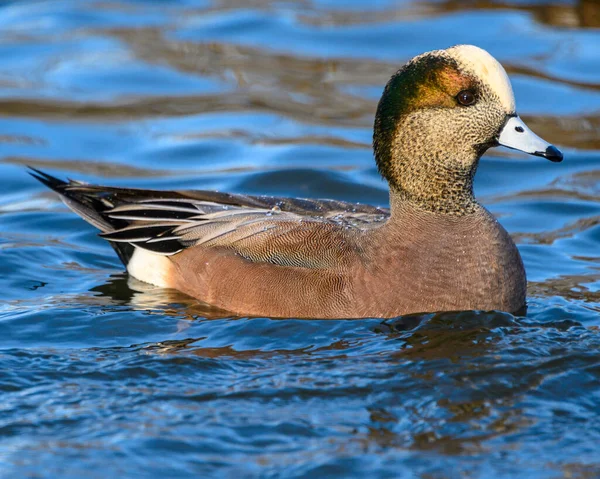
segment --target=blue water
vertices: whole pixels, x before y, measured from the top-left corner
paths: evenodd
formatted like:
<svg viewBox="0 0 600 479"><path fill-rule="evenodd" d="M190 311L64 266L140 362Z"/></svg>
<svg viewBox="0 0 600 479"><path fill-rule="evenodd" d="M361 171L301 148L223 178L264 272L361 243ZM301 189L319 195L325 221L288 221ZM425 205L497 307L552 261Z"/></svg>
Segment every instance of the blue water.
<svg viewBox="0 0 600 479"><path fill-rule="evenodd" d="M0 6L0 368L0 476L5 478L228 477L578 478L600 478L600 4L594 0L554 2L526 1L302 2L298 1L4 1ZM332 321L226 318L178 293L155 289L128 278L111 248L51 193L25 173L25 164L90 182L141 187L215 189L234 192L332 198L386 205L386 186L375 170L369 145L374 109L385 82L400 65L416 53L468 42L486 48L505 65L513 81L519 112L535 132L562 148L566 160L559 165L498 148L484 156L476 181L476 194L499 218L518 243L530 279L527 316L472 312L381 320Z"/></svg>

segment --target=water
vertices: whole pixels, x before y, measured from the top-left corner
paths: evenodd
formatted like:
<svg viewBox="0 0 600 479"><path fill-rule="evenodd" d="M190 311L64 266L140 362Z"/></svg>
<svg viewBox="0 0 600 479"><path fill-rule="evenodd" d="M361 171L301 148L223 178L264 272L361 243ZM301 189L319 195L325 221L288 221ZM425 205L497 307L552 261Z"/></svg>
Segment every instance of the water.
<svg viewBox="0 0 600 479"><path fill-rule="evenodd" d="M4 1L0 7L0 274L3 300L0 306L0 476L5 477L238 477L591 478L600 477L600 39L600 6L597 1L378 2L170 1L74 1ZM383 322L379 320L335 321L228 318L181 295L128 280L111 248L88 226L24 171L27 164L64 176L108 184L158 188L200 188L256 194L333 198L386 205L386 188L376 172L369 147L373 113L384 83L403 62L421 51L469 42L487 49L503 62L512 78L520 114L540 136L559 145L567 159L559 165L505 150L489 151L475 180L478 197L495 213L518 243L529 278L529 307L525 317L493 313L439 314Z"/></svg>

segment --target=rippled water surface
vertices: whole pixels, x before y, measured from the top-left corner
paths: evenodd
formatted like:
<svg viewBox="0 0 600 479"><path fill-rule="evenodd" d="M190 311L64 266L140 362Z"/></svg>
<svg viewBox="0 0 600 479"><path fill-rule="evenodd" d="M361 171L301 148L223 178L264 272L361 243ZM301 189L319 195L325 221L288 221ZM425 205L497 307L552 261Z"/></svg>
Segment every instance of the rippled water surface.
<svg viewBox="0 0 600 479"><path fill-rule="evenodd" d="M307 1L71 1L4 1L0 6L0 286L0 476L5 477L245 477L570 478L600 478L600 5L596 0L562 1L522 0L361 2ZM505 150L490 151L483 159L475 185L479 197L499 218L518 243L529 275L529 310L520 318L503 313L460 313L382 320L329 321L225 318L179 294L158 290L128 279L111 248L52 194L26 174L24 164L87 181L142 187L216 189L235 192L334 198L386 205L387 191L374 166L369 145L375 104L388 77L412 55L460 43L474 43L489 50L508 68L521 115L538 134L562 147L567 159L559 165Z"/></svg>

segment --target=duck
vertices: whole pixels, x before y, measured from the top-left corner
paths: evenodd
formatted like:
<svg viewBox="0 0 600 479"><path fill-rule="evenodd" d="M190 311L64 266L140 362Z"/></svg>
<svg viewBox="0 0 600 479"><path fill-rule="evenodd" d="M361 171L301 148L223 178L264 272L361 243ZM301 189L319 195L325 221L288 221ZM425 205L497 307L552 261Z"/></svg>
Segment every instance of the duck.
<svg viewBox="0 0 600 479"><path fill-rule="evenodd" d="M237 316L252 317L341 319L358 318L391 318L414 313L473 310L519 311L525 306L527 285L524 265L516 245L497 219L474 198L473 181L481 157L490 147L505 146L558 163L564 158L558 148L534 134L517 114L511 83L502 65L486 51L470 44L422 53L405 64L387 81L376 110L373 132L373 149L376 168L389 185L389 208L333 200L259 196L197 190L167 191L99 186L73 180L64 181L35 168L29 173L55 192L69 208L100 231L99 235L110 243L132 278L163 288L172 288Z"/></svg>

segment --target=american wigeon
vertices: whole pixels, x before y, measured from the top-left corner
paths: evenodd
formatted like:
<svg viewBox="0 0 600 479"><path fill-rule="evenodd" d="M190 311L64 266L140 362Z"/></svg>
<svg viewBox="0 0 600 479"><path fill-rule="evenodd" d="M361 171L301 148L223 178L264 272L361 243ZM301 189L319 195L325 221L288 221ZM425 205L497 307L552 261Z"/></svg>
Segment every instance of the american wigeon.
<svg viewBox="0 0 600 479"><path fill-rule="evenodd" d="M511 84L502 66L487 52L475 46L462 45L421 54L404 65L387 83L376 111L373 140L376 165L390 187L390 209L337 201L250 196L204 191L158 191L95 186L76 181L64 182L35 169L32 175L55 191L72 210L101 231L100 235L109 241L133 278L163 287L173 288L238 315L279 317L326 318L392 317L408 313L476 309L515 312L526 304L526 277L521 257L509 234L473 196L473 179L481 155L490 147L503 145L555 161L563 160L560 151L531 132L517 115Z"/></svg>

